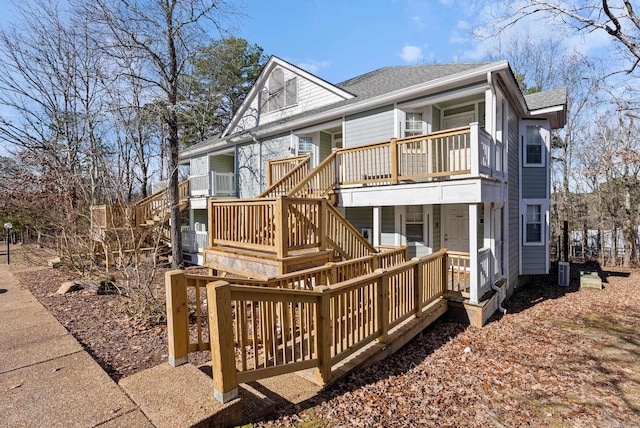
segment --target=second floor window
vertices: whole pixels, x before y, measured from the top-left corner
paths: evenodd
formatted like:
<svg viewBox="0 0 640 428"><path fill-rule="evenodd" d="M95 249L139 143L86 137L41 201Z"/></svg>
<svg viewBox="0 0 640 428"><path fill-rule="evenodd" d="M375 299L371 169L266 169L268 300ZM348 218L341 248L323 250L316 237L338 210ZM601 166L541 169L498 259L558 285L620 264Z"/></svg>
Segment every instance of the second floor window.
<svg viewBox="0 0 640 428"><path fill-rule="evenodd" d="M407 137L419 135L423 134L423 128L422 113L406 113L405 128L404 136Z"/></svg>
<svg viewBox="0 0 640 428"><path fill-rule="evenodd" d="M295 76L285 81L284 71L279 68L275 68L271 74L268 81L268 87L263 88L260 94L260 108L263 113L274 111L297 104L297 80Z"/></svg>
<svg viewBox="0 0 640 428"><path fill-rule="evenodd" d="M525 166L544 166L543 149L545 147L545 143L541 133L541 128L537 126L527 126L527 129L525 145Z"/></svg>

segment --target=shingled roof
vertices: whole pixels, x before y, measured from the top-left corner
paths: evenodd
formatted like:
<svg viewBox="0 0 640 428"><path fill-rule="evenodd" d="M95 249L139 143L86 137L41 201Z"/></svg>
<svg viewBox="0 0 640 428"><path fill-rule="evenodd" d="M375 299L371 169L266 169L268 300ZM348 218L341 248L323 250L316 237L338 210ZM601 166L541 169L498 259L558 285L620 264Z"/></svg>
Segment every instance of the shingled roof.
<svg viewBox="0 0 640 428"><path fill-rule="evenodd" d="M530 111L556 106L564 105L567 101L567 93L566 88L558 88L552 90L530 94L524 96L527 106Z"/></svg>
<svg viewBox="0 0 640 428"><path fill-rule="evenodd" d="M473 69L491 63L489 62L470 63L429 64L412 66L394 66L386 67L361 75L338 84L336 86L355 95L359 100L373 97L434 80L458 73Z"/></svg>

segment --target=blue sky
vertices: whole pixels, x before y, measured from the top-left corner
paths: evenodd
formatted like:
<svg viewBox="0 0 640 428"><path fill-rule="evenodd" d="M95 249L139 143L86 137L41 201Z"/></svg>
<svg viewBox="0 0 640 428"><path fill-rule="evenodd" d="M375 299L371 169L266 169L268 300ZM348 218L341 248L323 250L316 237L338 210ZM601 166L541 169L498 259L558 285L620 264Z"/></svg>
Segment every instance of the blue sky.
<svg viewBox="0 0 640 428"><path fill-rule="evenodd" d="M262 46L266 53L276 55L301 67L331 82L336 83L384 66L423 63L473 60L474 47L471 39L469 19L473 19L474 1L465 1L463 6L451 0L382 0L370 1L308 0L289 0L267 1L254 0L246 1L245 16L236 27L236 34Z"/></svg>
<svg viewBox="0 0 640 428"><path fill-rule="evenodd" d="M471 31L489 14L492 7L500 7L502 0L228 0L231 4L240 5L243 16L226 25L232 34L262 46L266 54L275 55L303 68L332 83L336 83L385 66L486 60L488 52L495 51L493 39L481 41L473 38ZM567 44L584 51L609 47L610 41L604 32L594 32L586 35L563 38ZM552 36L556 32L530 21L524 22L516 29L519 33L542 37ZM0 0L0 26L16 21L11 0Z"/></svg>

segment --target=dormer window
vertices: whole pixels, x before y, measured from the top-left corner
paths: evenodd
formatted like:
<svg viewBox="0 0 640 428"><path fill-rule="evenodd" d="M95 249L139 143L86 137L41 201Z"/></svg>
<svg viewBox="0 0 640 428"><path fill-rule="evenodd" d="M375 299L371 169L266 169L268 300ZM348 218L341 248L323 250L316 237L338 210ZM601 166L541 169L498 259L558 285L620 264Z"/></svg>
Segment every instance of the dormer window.
<svg viewBox="0 0 640 428"><path fill-rule="evenodd" d="M285 81L283 69L277 68L272 71L268 81L268 87L263 88L260 94L260 106L262 113L272 112L287 107L297 104L297 82L295 77L289 79Z"/></svg>

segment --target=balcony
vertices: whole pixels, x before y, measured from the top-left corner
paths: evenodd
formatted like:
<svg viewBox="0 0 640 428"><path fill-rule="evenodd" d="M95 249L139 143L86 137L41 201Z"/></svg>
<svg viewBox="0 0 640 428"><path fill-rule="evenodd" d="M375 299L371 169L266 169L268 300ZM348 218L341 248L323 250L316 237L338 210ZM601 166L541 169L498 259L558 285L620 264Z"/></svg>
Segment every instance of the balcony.
<svg viewBox="0 0 640 428"><path fill-rule="evenodd" d="M190 187L190 197L196 197L223 196L236 196L235 173L219 173L211 170L209 173L200 175L193 175L189 177Z"/></svg>

